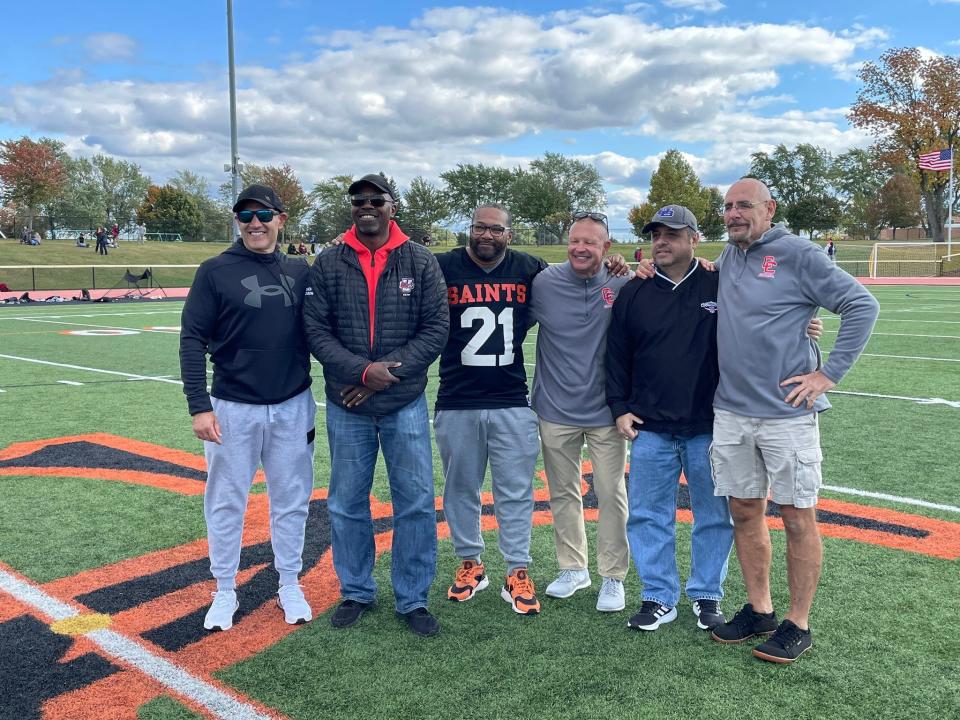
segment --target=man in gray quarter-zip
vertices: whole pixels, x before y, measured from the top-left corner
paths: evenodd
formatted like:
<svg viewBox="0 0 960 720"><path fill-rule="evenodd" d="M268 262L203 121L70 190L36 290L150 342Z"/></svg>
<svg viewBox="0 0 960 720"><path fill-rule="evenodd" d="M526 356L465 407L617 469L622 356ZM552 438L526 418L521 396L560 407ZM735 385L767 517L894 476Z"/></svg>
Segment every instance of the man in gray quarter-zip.
<svg viewBox="0 0 960 720"><path fill-rule="evenodd" d="M567 261L547 268L533 280L532 313L539 323L536 372L530 401L539 418L541 445L553 516L559 575L546 589L546 596L563 599L591 585L581 488L581 450L586 440L592 464L593 485L598 501L597 544L597 567L602 580L596 608L602 612L616 612L625 609L623 581L629 566L629 552L626 534L627 504L625 477L626 444L606 403L604 359L607 332L616 295L633 275L617 277L603 264L603 256L611 244L604 214L577 212L569 233Z"/></svg>
<svg viewBox="0 0 960 720"><path fill-rule="evenodd" d="M790 233L782 224L771 224L777 207L767 187L756 179L744 178L730 186L723 209L729 242L717 262L720 269L718 327L719 383L715 398L714 438L711 452L716 494L729 497L738 558L742 567L748 602L731 621L713 629L712 638L721 643L740 643L753 637L773 635L752 650L755 656L768 661L790 664L813 644L808 618L821 569L822 546L816 520L817 493L821 482L818 413L831 407L824 394L843 378L866 345L878 314L878 302L857 280L839 268L815 244ZM770 593L771 542L765 519L768 492L779 508L786 535L788 581L791 603L782 623L777 623ZM840 316L841 324L833 350L821 368L816 345L805 336L807 324L821 306Z"/></svg>

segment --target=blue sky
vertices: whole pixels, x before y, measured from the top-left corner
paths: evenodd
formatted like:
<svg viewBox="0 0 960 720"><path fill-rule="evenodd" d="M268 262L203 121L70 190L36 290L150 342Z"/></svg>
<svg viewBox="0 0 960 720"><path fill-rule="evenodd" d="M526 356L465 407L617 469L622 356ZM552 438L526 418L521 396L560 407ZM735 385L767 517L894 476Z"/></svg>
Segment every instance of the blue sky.
<svg viewBox="0 0 960 720"><path fill-rule="evenodd" d="M748 168L750 153L782 143L814 142L836 153L870 141L844 117L857 92L856 68L892 47L919 46L932 53L960 54L960 0L847 3L816 0L800 3L719 0L601 1L586 5L544 0L503 5L369 0L359 4L289 0L234 1L241 159L260 164L290 163L308 188L326 176L384 170L403 187L418 174L433 180L460 161L520 166L550 150L595 163L605 181L613 227L623 227L629 206L644 199L651 173L666 150L680 148L706 183L725 187ZM225 0L169 0L162 2L11 2L4 13L8 41L0 45L0 138L51 136L65 142L72 155L108 154L137 162L158 183L187 168L219 185L229 154Z"/></svg>

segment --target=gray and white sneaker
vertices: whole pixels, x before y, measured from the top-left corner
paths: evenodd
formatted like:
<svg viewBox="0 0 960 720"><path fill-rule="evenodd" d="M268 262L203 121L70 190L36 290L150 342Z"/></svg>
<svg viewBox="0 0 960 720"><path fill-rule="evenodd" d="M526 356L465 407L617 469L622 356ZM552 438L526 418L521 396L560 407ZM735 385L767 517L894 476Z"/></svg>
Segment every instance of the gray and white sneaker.
<svg viewBox="0 0 960 720"><path fill-rule="evenodd" d="M234 614L239 606L235 590L221 590L211 593L214 601L205 616L204 625L205 630L226 630L232 627Z"/></svg>
<svg viewBox="0 0 960 720"><path fill-rule="evenodd" d="M625 597L623 581L612 578L603 578L596 605L596 609L601 612L615 612L622 611L625 607Z"/></svg>
<svg viewBox="0 0 960 720"><path fill-rule="evenodd" d="M675 607L668 607L660 604L654 601L643 601L640 611L631 617L628 623L628 628L637 630L654 631L662 625L673 621L677 616L677 612Z"/></svg>
<svg viewBox="0 0 960 720"><path fill-rule="evenodd" d="M562 599L570 597L578 590L590 587L591 581L589 573L585 568L581 570L561 570L556 579L548 585L545 591L546 596Z"/></svg>
<svg viewBox="0 0 960 720"><path fill-rule="evenodd" d="M312 620L312 609L306 601L300 585L281 585L278 592L277 604L284 612L285 623L293 625L305 623Z"/></svg>

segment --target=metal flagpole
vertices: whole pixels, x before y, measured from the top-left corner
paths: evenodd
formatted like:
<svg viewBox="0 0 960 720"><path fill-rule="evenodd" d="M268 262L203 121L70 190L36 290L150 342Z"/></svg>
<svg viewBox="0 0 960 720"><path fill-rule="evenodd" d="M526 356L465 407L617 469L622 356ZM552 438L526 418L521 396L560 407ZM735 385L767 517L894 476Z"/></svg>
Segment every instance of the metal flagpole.
<svg viewBox="0 0 960 720"><path fill-rule="evenodd" d="M237 127L235 67L234 57L233 8L232 0L227 0L228 48L230 117L231 139L231 163L230 167L232 183L232 204L235 203L240 192L240 184ZM239 234L236 223L234 223L235 238Z"/></svg>
<svg viewBox="0 0 960 720"><path fill-rule="evenodd" d="M953 217L954 193L954 158L951 144L950 151L950 171L948 197L948 214L947 255L952 255L952 239Z"/></svg>

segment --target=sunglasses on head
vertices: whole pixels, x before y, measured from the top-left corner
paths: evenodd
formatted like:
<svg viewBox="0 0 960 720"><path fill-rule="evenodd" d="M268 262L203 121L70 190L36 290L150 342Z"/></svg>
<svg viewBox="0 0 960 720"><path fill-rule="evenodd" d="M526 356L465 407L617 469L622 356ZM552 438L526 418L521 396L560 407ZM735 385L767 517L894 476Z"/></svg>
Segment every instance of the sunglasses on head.
<svg viewBox="0 0 960 720"><path fill-rule="evenodd" d="M351 204L355 207L361 207L368 202L374 207L377 208L383 207L389 201L386 197L382 195L361 194L350 196Z"/></svg>
<svg viewBox="0 0 960 720"><path fill-rule="evenodd" d="M588 218L596 222L601 223L607 226L607 217L605 214L597 212L579 211L574 212L572 217L575 222L584 219Z"/></svg>
<svg viewBox="0 0 960 720"><path fill-rule="evenodd" d="M275 210L264 209L259 210L242 210L237 212L236 215L238 221L245 224L252 222L253 218L256 216L259 221L264 224L271 222L273 218L277 214Z"/></svg>

